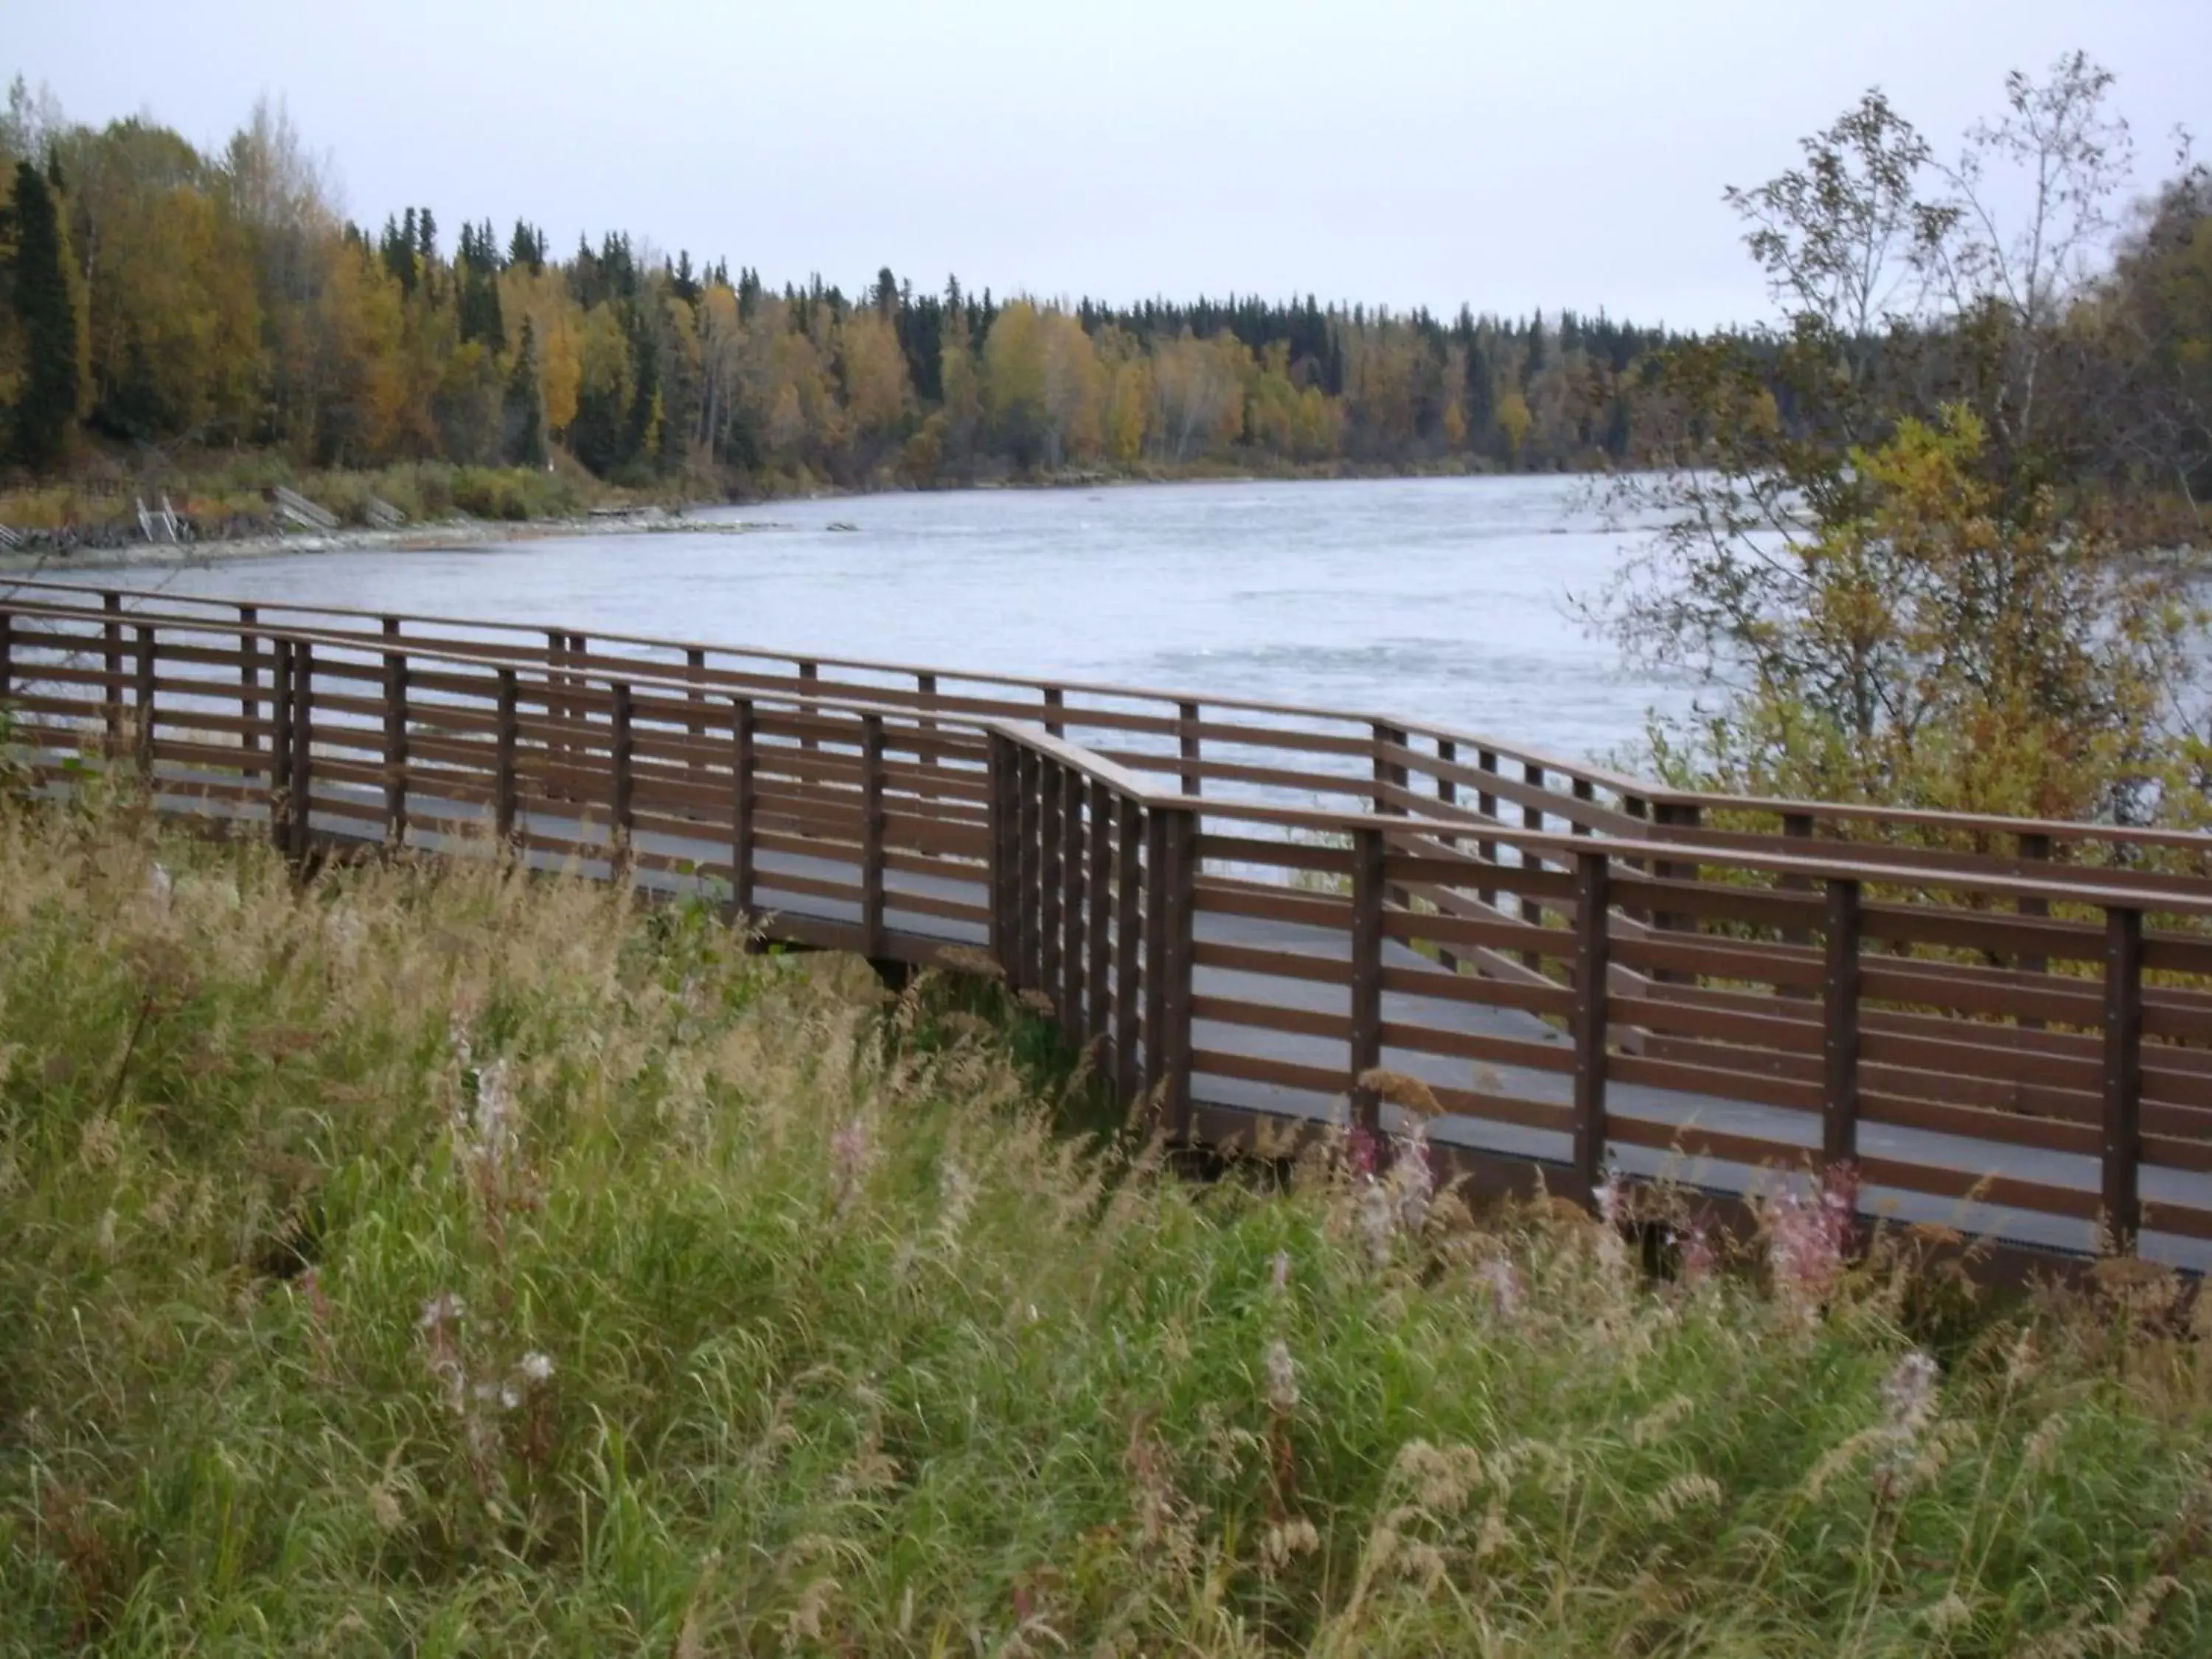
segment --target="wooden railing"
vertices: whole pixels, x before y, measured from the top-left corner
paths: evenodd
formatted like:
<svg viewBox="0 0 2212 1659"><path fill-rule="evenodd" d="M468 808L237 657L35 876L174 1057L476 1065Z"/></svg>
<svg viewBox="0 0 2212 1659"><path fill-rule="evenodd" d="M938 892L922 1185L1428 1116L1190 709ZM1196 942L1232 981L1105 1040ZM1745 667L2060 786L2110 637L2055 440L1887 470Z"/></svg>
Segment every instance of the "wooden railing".
<svg viewBox="0 0 2212 1659"><path fill-rule="evenodd" d="M780 937L917 963L982 951L1171 1136L1222 1142L1345 1114L1373 1133L1406 1131L1407 1104L1443 1113L1433 1139L1492 1170L1542 1170L1555 1188L1588 1196L1609 1162L1723 1194L1750 1190L1770 1168L1854 1170L1869 1213L1959 1217L2024 1243L2083 1251L2104 1241L2197 1266L2212 1241L2212 895L2203 838L1748 802L1700 802L1472 739L1357 728L1367 717L963 675L397 618L94 596L51 586L0 599L0 689L20 749L50 791L112 766L135 769L165 805L246 824L296 855L348 842L568 866L664 893L714 893ZM1961 836L1956 845L1842 837L1865 821ZM1778 805L1837 834L1741 829Z"/></svg>

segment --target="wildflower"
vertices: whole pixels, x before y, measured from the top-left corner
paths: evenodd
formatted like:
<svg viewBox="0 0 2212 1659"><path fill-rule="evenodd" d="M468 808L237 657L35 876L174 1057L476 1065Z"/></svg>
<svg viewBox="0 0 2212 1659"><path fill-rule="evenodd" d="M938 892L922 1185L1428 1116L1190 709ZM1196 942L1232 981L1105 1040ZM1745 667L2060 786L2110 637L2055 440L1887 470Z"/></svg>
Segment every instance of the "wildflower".
<svg viewBox="0 0 2212 1659"><path fill-rule="evenodd" d="M148 895L158 907L166 909L171 906L174 894L173 878L164 865L156 860L149 867L148 880Z"/></svg>
<svg viewBox="0 0 2212 1659"><path fill-rule="evenodd" d="M1396 1192L1397 1224L1407 1232L1417 1231L1427 1222L1435 1188L1435 1179L1424 1126L1417 1126L1401 1145L1400 1154L1391 1165L1389 1179Z"/></svg>
<svg viewBox="0 0 2212 1659"><path fill-rule="evenodd" d="M1848 1256L1856 1212L1856 1181L1846 1169L1829 1170L1808 1195L1793 1187L1768 1206L1765 1218L1769 1261L1776 1290L1787 1309L1802 1318L1811 1318L1830 1298Z"/></svg>
<svg viewBox="0 0 2212 1659"><path fill-rule="evenodd" d="M458 1152L465 1162L496 1174L509 1162L517 1149L519 1139L508 1064L503 1057L471 1072L472 1099L466 1100L454 1111L453 1124Z"/></svg>
<svg viewBox="0 0 2212 1659"><path fill-rule="evenodd" d="M1279 1250L1273 1256L1272 1278L1273 1289L1279 1294L1285 1292L1288 1287L1291 1267L1291 1260L1287 1253Z"/></svg>
<svg viewBox="0 0 2212 1659"><path fill-rule="evenodd" d="M1296 1410L1299 1402L1295 1364L1285 1344L1279 1339L1270 1342L1265 1354L1268 1402L1272 1409L1279 1413L1287 1413Z"/></svg>
<svg viewBox="0 0 2212 1659"><path fill-rule="evenodd" d="M465 1303L456 1294L447 1291L426 1302L418 1322L418 1328L434 1334L444 1331L465 1316Z"/></svg>
<svg viewBox="0 0 2212 1659"><path fill-rule="evenodd" d="M539 1384L548 1381L553 1373L553 1364L547 1355L534 1350L525 1353L518 1365L518 1372L528 1383Z"/></svg>
<svg viewBox="0 0 2212 1659"><path fill-rule="evenodd" d="M1626 1213L1626 1194L1618 1168L1607 1164L1594 1190L1594 1200L1599 1218L1607 1229L1617 1229L1624 1224Z"/></svg>
<svg viewBox="0 0 2212 1659"><path fill-rule="evenodd" d="M1525 1300L1525 1287L1521 1273L1514 1263L1502 1255L1488 1257L1478 1268L1478 1276L1490 1291L1493 1304L1500 1315L1510 1319L1520 1313Z"/></svg>
<svg viewBox="0 0 2212 1659"><path fill-rule="evenodd" d="M1379 1267L1389 1261L1392 1239L1395 1230L1395 1207L1391 1193L1384 1183L1370 1181L1360 1192L1354 1212L1355 1225L1372 1261Z"/></svg>
<svg viewBox="0 0 2212 1659"><path fill-rule="evenodd" d="M1917 1348L1902 1356L1881 1388L1887 1425L1902 1441L1916 1440L1933 1418L1940 1373L1936 1360Z"/></svg>
<svg viewBox="0 0 2212 1659"><path fill-rule="evenodd" d="M1694 1223L1686 1231L1673 1236L1678 1254L1678 1281L1686 1286L1695 1285L1711 1278L1717 1267L1717 1254L1706 1226L1702 1223Z"/></svg>

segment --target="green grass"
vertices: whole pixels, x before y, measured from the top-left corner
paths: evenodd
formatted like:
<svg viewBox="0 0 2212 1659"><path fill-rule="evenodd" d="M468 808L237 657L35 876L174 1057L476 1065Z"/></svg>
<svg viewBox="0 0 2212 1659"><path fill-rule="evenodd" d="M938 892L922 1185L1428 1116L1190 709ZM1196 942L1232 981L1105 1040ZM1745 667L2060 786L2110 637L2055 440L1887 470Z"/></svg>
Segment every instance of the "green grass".
<svg viewBox="0 0 2212 1659"><path fill-rule="evenodd" d="M74 815L0 810L0 1651L52 1652L1557 1654L2199 1653L2209 1641L2207 1370L2191 1316L2160 1279L1990 1308L1893 1255L1848 1274L1823 1306L1765 1289L1756 1261L1692 1282L1650 1280L1615 1234L1545 1208L1480 1215L1405 1176L1376 1187L1311 1157L1288 1187L1178 1182L1127 1138L1068 1135L1048 1051L990 993L926 979L888 1002L834 963L749 955L704 911L639 914L585 885L417 866L333 872L302 891L260 849L165 836L123 801ZM1925 1346L1942 1365L1932 1395L1885 1401Z"/></svg>

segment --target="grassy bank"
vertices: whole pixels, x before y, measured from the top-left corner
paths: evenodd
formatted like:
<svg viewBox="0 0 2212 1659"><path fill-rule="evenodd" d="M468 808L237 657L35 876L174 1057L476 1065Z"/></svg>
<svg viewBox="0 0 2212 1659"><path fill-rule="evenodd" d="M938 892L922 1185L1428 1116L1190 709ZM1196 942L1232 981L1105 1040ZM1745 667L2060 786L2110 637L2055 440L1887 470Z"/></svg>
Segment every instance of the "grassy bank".
<svg viewBox="0 0 2212 1659"><path fill-rule="evenodd" d="M746 955L703 913L640 916L586 886L413 867L330 874L302 893L261 850L164 837L124 803L79 817L0 811L0 1649L9 1652L611 1653L2191 1653L2212 1637L2207 1371L2196 1330L2164 1280L1990 1309L1896 1263L1839 1273L1816 1215L1785 1214L1747 1261L1712 1263L1692 1239L1674 1278L1651 1280L1616 1233L1550 1212L1474 1217L1410 1171L1378 1184L1317 1159L1285 1191L1170 1179L1141 1150L1069 1137L1050 1085L1018 1062L996 995L928 979L889 1003L835 964Z"/></svg>

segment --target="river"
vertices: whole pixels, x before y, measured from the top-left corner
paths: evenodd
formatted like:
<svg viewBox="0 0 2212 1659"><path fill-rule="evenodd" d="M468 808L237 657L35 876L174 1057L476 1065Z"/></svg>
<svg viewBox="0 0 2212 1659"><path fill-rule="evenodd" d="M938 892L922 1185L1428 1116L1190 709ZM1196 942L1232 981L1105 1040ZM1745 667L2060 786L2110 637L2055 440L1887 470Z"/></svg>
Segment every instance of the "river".
<svg viewBox="0 0 2212 1659"><path fill-rule="evenodd" d="M1568 595L1601 589L1631 538L1590 508L1577 478L1492 478L1221 483L891 495L700 511L696 516L769 526L749 536L660 534L538 539L442 550L328 552L175 569L143 580L172 591L532 623L925 665L1101 681L1406 715L1581 758L1605 756L1638 738L1649 707L1683 708L1685 690L1624 670L1611 643L1588 636L1565 610Z"/></svg>

